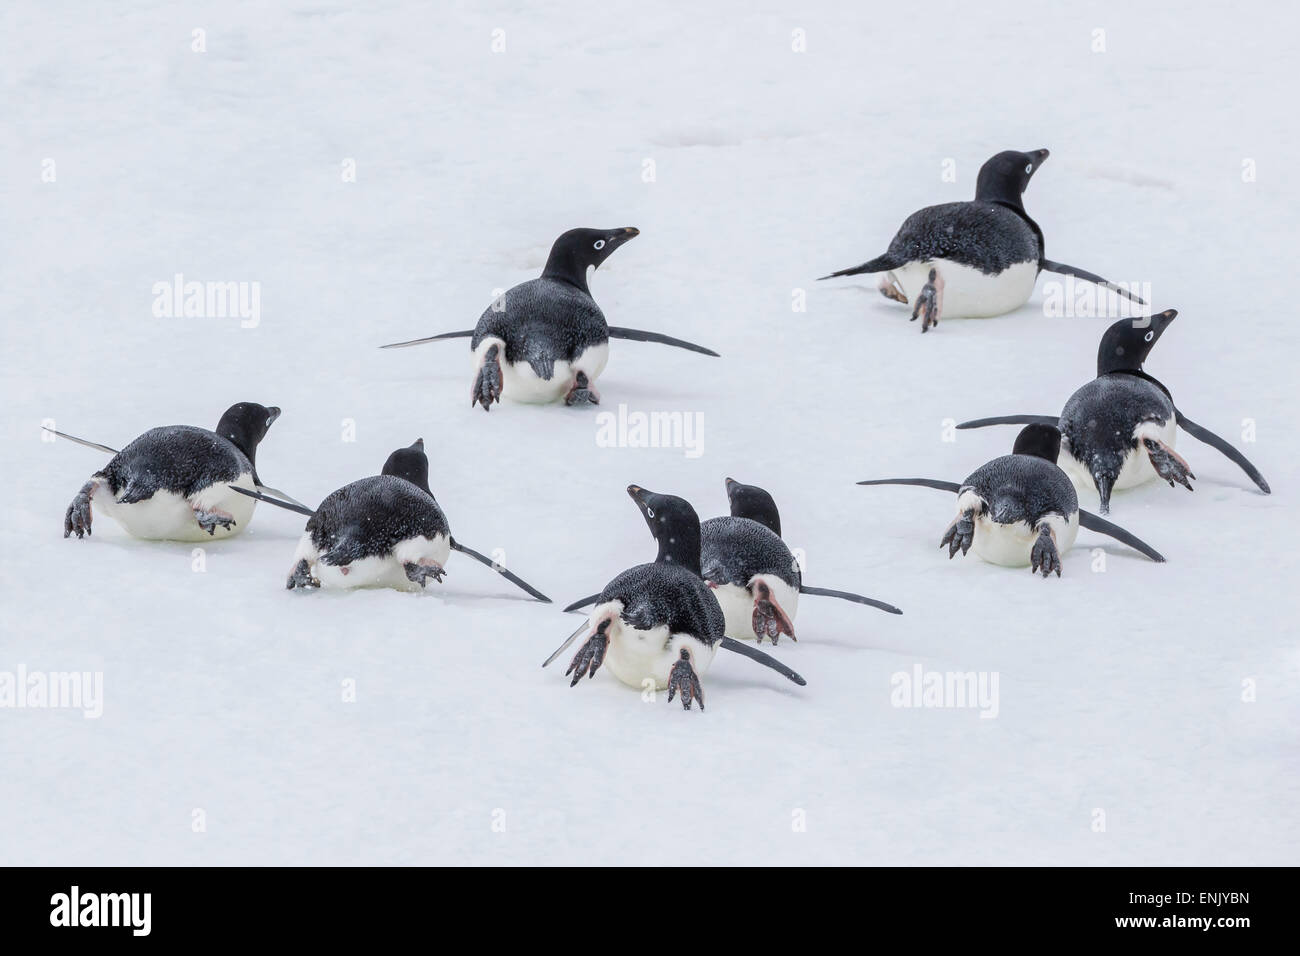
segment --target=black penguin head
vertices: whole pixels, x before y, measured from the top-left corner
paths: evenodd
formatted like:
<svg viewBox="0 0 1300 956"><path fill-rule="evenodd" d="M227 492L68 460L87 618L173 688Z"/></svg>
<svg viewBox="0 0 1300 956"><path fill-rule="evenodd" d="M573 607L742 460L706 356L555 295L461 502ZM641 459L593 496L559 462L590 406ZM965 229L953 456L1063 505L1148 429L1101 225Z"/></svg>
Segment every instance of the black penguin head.
<svg viewBox="0 0 1300 956"><path fill-rule="evenodd" d="M1059 455L1061 440L1061 433L1057 427L1046 424L1037 423L1026 426L1017 436L1013 449L1013 454L1037 456L1056 464Z"/></svg>
<svg viewBox="0 0 1300 956"><path fill-rule="evenodd" d="M396 450L389 456L384 465L381 474L406 479L427 493L432 494L428 486L428 459L425 453L423 439L419 438L410 446Z"/></svg>
<svg viewBox="0 0 1300 956"><path fill-rule="evenodd" d="M1140 371L1149 353L1164 331L1177 315L1177 310L1170 309L1156 315L1122 319L1111 325L1103 335L1098 351L1097 372L1098 376L1117 371Z"/></svg>
<svg viewBox="0 0 1300 956"><path fill-rule="evenodd" d="M635 485L631 485L626 489L641 511L651 532L660 546L656 562L678 564L697 574L701 573L700 561L701 549L699 516L689 502L677 496L654 493Z"/></svg>
<svg viewBox="0 0 1300 956"><path fill-rule="evenodd" d="M587 291L587 267L597 268L617 248L640 233L634 226L608 229L579 228L566 231L554 242L542 277L558 279L569 282Z"/></svg>
<svg viewBox="0 0 1300 956"><path fill-rule="evenodd" d="M976 187L976 200L1007 203L1018 207L1022 205L1021 197L1025 191L1032 176L1050 154L1046 148L1031 152L1005 151L997 154L984 163L979 172Z"/></svg>
<svg viewBox="0 0 1300 956"><path fill-rule="evenodd" d="M271 425L281 414L279 407L268 407L255 403L237 403L229 408L222 416L215 432L233 443L254 465L257 446L265 436Z"/></svg>
<svg viewBox="0 0 1300 956"><path fill-rule="evenodd" d="M725 478L725 484L730 506L730 512L733 517L753 520L767 527L780 537L781 531L779 513L773 497L765 490L756 486L742 484L731 478Z"/></svg>

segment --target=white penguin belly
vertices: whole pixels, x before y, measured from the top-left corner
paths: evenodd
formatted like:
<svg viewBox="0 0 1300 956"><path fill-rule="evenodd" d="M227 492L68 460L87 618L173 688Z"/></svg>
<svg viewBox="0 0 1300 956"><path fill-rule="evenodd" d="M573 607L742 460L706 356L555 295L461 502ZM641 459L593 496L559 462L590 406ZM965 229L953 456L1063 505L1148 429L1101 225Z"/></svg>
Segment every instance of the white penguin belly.
<svg viewBox="0 0 1300 956"><path fill-rule="evenodd" d="M726 623L725 634L735 640L754 640L756 636L753 627L754 595L748 588L732 584L723 584L714 588L713 592L723 611ZM793 624L796 617L799 597L799 592L774 574L755 575L751 582L761 580L767 584L776 602Z"/></svg>
<svg viewBox="0 0 1300 956"><path fill-rule="evenodd" d="M994 522L986 514L976 517L974 538L972 548L978 556L989 563L1012 567L1030 566L1032 548L1038 536L1035 529L1023 522L1007 525ZM1068 521L1056 514L1045 519L1055 533L1057 549L1062 558L1073 545L1078 533L1078 514L1076 511Z"/></svg>
<svg viewBox="0 0 1300 956"><path fill-rule="evenodd" d="M622 607L621 602L608 602L593 609L589 621L591 628L612 610L614 617L606 632L610 639L606 652L604 666L623 683L641 690L647 679L653 680L656 690L666 689L672 667L680 658L680 651L684 647L688 650L692 666L697 676L702 677L712 661L716 650L693 636L682 634L670 634L666 625L643 631L629 626L618 616Z"/></svg>
<svg viewBox="0 0 1300 956"><path fill-rule="evenodd" d="M1149 438L1161 441L1172 449L1176 447L1177 429L1176 419L1171 417L1164 425L1152 421L1142 422L1134 429L1133 436L1138 445L1126 453L1120 472L1113 486L1113 490L1121 490L1138 486L1158 477L1142 439ZM1096 494L1097 490L1093 477L1086 466L1069 451L1068 442L1063 442L1059 464L1071 479L1076 488Z"/></svg>
<svg viewBox="0 0 1300 956"><path fill-rule="evenodd" d="M498 359L502 372L502 398L525 404L546 404L563 400L567 395L578 373L586 373L589 384L593 385L608 362L608 342L593 345L581 352L573 362L558 359L554 364L551 379L542 379L527 362L509 363L505 360L505 344L500 338L488 337L483 340L473 354L474 371L475 377L482 365L483 355L492 344L499 345Z"/></svg>
<svg viewBox="0 0 1300 956"><path fill-rule="evenodd" d="M408 578L405 568L406 564L434 563L445 569L450 552L450 542L446 535L438 535L431 539L421 536L399 542L389 554L364 558L343 566L330 565L319 561L319 554L311 540L310 534L305 533L300 541L291 566L296 567L300 560L307 559L313 576L325 587L344 589L373 588L389 588L405 591L429 590L433 580L423 588Z"/></svg>
<svg viewBox="0 0 1300 956"><path fill-rule="evenodd" d="M1017 263L995 275L987 274L978 269L943 259L936 259L931 261L911 263L893 271L911 305L916 304L916 297L928 280L931 268L936 268L943 281L940 319L948 317L988 317L1001 315L1019 308L1032 296L1039 269L1036 262Z"/></svg>
<svg viewBox="0 0 1300 956"><path fill-rule="evenodd" d="M229 483L214 483L189 499L173 492L160 490L148 499L130 504L121 504L115 500L105 480L100 482L92 498L92 508L113 519L132 536L150 540L209 541L222 539L241 533L249 522L256 506L257 500L231 490L232 485L254 490L252 475L247 473ZM205 511L225 512L235 520L230 529L217 524L211 534L199 525L195 516L195 506Z"/></svg>

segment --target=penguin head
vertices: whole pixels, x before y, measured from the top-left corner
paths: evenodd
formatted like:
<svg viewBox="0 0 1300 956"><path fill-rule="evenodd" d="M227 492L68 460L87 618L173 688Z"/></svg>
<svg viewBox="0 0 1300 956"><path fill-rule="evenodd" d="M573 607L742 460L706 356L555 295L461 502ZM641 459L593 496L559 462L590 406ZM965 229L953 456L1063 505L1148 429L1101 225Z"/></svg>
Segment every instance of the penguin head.
<svg viewBox="0 0 1300 956"><path fill-rule="evenodd" d="M725 484L732 517L753 520L767 527L780 537L780 521L778 509L772 496L765 490L756 486L742 484L731 478L725 478Z"/></svg>
<svg viewBox="0 0 1300 956"><path fill-rule="evenodd" d="M1044 148L1032 152L1006 151L997 154L985 162L979 171L976 187L976 201L1003 202L1018 206L1022 204L1021 197L1025 191L1032 176L1049 155L1049 151Z"/></svg>
<svg viewBox="0 0 1300 956"><path fill-rule="evenodd" d="M634 484L627 487L628 494L636 503L659 546L656 562L678 564L696 573L700 573L700 558L701 550L699 516L689 502L677 496L653 493Z"/></svg>
<svg viewBox="0 0 1300 956"><path fill-rule="evenodd" d="M432 494L428 485L428 461L422 438L418 438L412 445L394 451L385 462L381 474L406 479L427 493Z"/></svg>
<svg viewBox="0 0 1300 956"><path fill-rule="evenodd" d="M1098 349L1097 372L1098 376L1117 371L1140 371L1149 353L1164 331L1177 315L1177 310L1170 309L1155 315L1122 319L1111 325L1104 334Z"/></svg>
<svg viewBox="0 0 1300 956"><path fill-rule="evenodd" d="M1055 464L1058 459L1061 442L1061 433L1056 426L1037 423L1028 425L1018 434L1013 449L1013 454L1022 455L1031 455L1045 459Z"/></svg>
<svg viewBox="0 0 1300 956"><path fill-rule="evenodd" d="M267 407L256 403L247 402L234 404L222 415L215 432L233 443L254 465L257 446L265 436L271 425L281 414L280 407Z"/></svg>
<svg viewBox="0 0 1300 956"><path fill-rule="evenodd" d="M613 251L640 233L635 227L620 227L608 229L578 228L567 231L555 240L542 277L561 279L587 290L586 276L588 267L598 268Z"/></svg>

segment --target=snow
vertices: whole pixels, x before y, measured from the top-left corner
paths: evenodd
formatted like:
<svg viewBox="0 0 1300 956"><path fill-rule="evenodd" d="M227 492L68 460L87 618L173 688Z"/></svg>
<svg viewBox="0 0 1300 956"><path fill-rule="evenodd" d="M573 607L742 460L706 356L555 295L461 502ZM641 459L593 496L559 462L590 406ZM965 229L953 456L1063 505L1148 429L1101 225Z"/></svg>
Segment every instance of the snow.
<svg viewBox="0 0 1300 956"><path fill-rule="evenodd" d="M4 864L459 863L1284 864L1300 850L1294 523L1297 325L1291 308L1298 138L1285 101L1296 67L1293 9L1267 3L1226 23L1211 2L1038 6L934 1L919 18L858 4L779 0L702 4L154 3L69 9L19 0L0 13L4 423L1 670L103 672L103 717L68 709L0 709ZM1275 489L1266 498L1223 456L1183 434L1178 447L1197 476L1194 493L1154 484L1116 495L1111 517L1169 556L1160 566L1085 530L1051 581L938 550L954 501L930 489L854 486L868 476L962 477L1011 447L1013 428L944 434L944 420L1017 412L1054 413L1090 375L1104 319L1043 317L1044 276L1028 306L998 319L946 321L926 335L866 280L812 281L881 252L904 216L923 205L970 198L978 165L998 149L1052 149L1025 197L1055 259L1152 288L1155 307L1181 310L1147 364L1190 416L1243 447ZM461 554L429 594L285 592L301 517L260 507L246 534L207 546L200 574L190 545L133 541L100 515L89 541L61 538L62 511L104 456L64 441L42 442L40 423L118 447L156 424L205 425L241 399L284 408L257 457L262 479L309 503L380 467L391 450L425 438L433 487L459 541L491 554L558 602L542 606ZM573 689L546 657L580 621L558 609L655 552L626 484L688 496L705 518L724 512L726 476L770 489L812 585L858 591L903 607L902 618L827 597L801 601L796 634L773 652L808 679L803 689L736 655L720 655L704 678L706 713L651 703L604 672ZM631 226L642 232L590 278L610 323L664 332L718 349L721 360L650 344L614 342L598 408L469 406L470 363L463 339L393 352L378 345L472 325L495 291L538 274L554 237L571 226ZM154 317L152 286L180 273L188 280L260 283L260 319ZM704 451L597 446L598 413L628 409L702 414ZM923 670L997 674L998 711L892 707L891 675Z"/></svg>

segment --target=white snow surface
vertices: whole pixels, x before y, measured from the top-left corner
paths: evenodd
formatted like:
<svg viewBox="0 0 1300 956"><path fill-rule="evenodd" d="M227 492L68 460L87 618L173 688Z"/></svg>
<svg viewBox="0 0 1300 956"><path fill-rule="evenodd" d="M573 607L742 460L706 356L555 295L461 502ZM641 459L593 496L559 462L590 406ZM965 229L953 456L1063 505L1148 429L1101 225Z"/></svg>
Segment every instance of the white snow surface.
<svg viewBox="0 0 1300 956"><path fill-rule="evenodd" d="M1284 4L1184 2L1055 6L934 0L921 18L884 5L774 0L733 3L56 3L15 0L0 11L4 504L0 533L0 670L103 672L103 717L66 709L0 709L3 864L979 864L1282 864L1297 860L1300 767L1295 528L1298 327L1292 303L1297 219L1294 9ZM904 216L924 205L972 198L977 167L997 150L1051 148L1025 199L1054 259L1153 288L1154 307L1181 310L1147 362L1189 416L1243 447L1274 487L1265 497L1223 456L1183 434L1177 446L1196 474L1195 493L1158 483L1115 495L1112 517L1170 558L1161 566L1086 530L1051 581L938 549L954 499L929 489L854 486L870 476L962 477L1011 447L1012 427L944 435L944 420L1017 412L1055 413L1092 371L1103 318L1043 316L1044 280L1026 307L998 319L944 321L926 336L866 278L813 280L881 253ZM98 514L93 539L62 539L62 512L104 455L41 435L41 422L117 447L162 423L209 426L241 399L284 408L257 455L261 479L309 503L379 468L391 450L425 438L433 488L459 541L491 554L557 601L540 605L462 554L429 592L287 593L283 584L304 519L261 505L245 534L206 546L206 571L194 571L193 545L134 541ZM627 484L687 496L705 518L725 512L725 476L770 489L813 585L858 591L901 606L904 616L811 596L775 654L808 678L803 689L736 655L721 655L704 677L705 713L642 697L604 672L574 688L545 658L581 620L558 609L655 553ZM572 226L641 229L590 280L610 324L660 331L717 348L721 360L645 343L613 342L598 407L470 407L466 340L384 352L379 344L472 326L494 292L539 274L553 238ZM892 707L891 676L915 667L999 675L999 712ZM188 280L260 282L262 318L154 318L152 286L179 273ZM704 449L598 447L597 414L628 410L702 413Z"/></svg>

